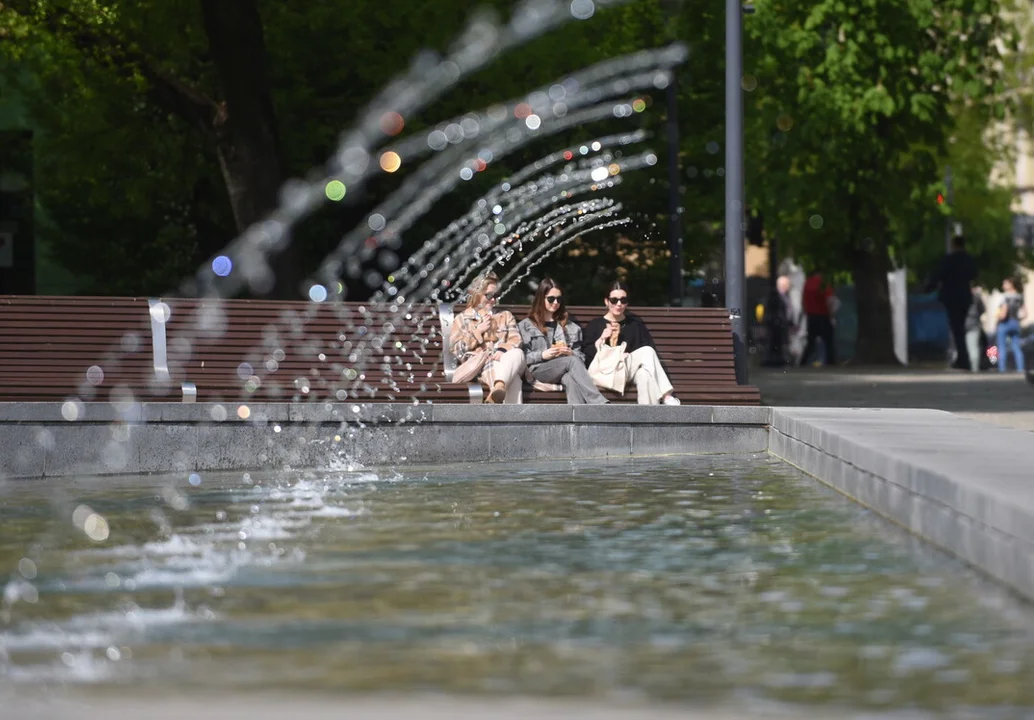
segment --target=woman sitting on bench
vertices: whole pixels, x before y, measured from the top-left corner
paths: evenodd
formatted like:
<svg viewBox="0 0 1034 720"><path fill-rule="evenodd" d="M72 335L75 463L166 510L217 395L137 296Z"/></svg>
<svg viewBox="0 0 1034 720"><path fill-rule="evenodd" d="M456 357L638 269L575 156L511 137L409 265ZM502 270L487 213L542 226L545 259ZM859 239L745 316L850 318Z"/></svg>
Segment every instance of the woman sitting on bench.
<svg viewBox="0 0 1034 720"><path fill-rule="evenodd" d="M484 366L479 376L480 381L490 389L484 402L495 404L521 404L522 375L526 367L516 320L510 311L494 312L498 289L498 277L493 273L488 273L475 279L469 290L469 300L466 309L454 320L449 339L454 357L463 363L472 353L490 349L494 351Z"/></svg>
<svg viewBox="0 0 1034 720"><path fill-rule="evenodd" d="M595 386L587 371L582 350L582 334L580 326L569 318L561 289L551 278L544 278L539 284L528 316L518 324L527 366L535 380L546 383L563 385L568 404L604 404L608 402Z"/></svg>
<svg viewBox="0 0 1034 720"><path fill-rule="evenodd" d="M604 343L614 344L625 343L625 363L626 381L634 381L637 389L637 404L652 404L681 405L680 401L673 395L673 388L657 356L654 340L644 322L633 314L627 312L629 298L627 286L620 282L614 282L605 298L606 313L590 322L585 329L583 348L587 365L591 365L593 359ZM617 339L612 338L617 333Z"/></svg>

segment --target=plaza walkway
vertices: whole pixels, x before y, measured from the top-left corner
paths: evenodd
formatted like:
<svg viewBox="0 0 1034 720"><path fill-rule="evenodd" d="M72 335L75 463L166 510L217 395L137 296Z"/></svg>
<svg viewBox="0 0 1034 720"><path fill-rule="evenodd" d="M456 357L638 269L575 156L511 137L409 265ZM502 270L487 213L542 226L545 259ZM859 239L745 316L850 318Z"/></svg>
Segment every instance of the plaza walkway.
<svg viewBox="0 0 1034 720"><path fill-rule="evenodd" d="M927 408L945 410L965 417L1006 427L1034 431L1034 387L1027 383L1021 374L989 372L974 374L942 369L920 368L883 369L852 367L802 368L782 370L751 367L750 383L760 388L763 404L774 406Z"/></svg>

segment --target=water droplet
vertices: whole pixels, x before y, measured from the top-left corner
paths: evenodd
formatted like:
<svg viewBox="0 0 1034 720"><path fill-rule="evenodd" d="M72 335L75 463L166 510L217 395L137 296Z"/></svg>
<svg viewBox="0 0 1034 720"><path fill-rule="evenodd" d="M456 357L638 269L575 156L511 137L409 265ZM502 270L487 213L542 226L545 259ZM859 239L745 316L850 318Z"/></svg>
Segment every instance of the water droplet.
<svg viewBox="0 0 1034 720"><path fill-rule="evenodd" d="M570 7L571 16L579 20L585 20L592 17L595 10L595 6L592 0L572 0Z"/></svg>
<svg viewBox="0 0 1034 720"><path fill-rule="evenodd" d="M103 542L109 537L110 531L107 520L102 516L96 513L91 513L85 520L82 528L87 537L96 542Z"/></svg>
<svg viewBox="0 0 1034 720"><path fill-rule="evenodd" d="M202 479L200 475L196 473L191 473L188 478L189 484L195 487L201 485Z"/></svg>
<svg viewBox="0 0 1034 720"><path fill-rule="evenodd" d="M34 561L24 556L18 563L18 570L23 577L30 580L34 579L37 575L37 567Z"/></svg>
<svg viewBox="0 0 1034 720"><path fill-rule="evenodd" d="M87 369L86 374L87 379L90 384L96 386L102 383L104 378L104 374L103 370L100 366L94 365Z"/></svg>
<svg viewBox="0 0 1034 720"><path fill-rule="evenodd" d="M440 130L435 130L429 133L427 142L429 147L433 150L438 151L444 149L448 144L448 139L445 133Z"/></svg>
<svg viewBox="0 0 1034 720"><path fill-rule="evenodd" d="M809 225L814 229L821 229L824 223L823 217L817 214L813 214L809 219Z"/></svg>
<svg viewBox="0 0 1034 720"><path fill-rule="evenodd" d="M81 416L84 408L78 400L68 400L62 404L61 411L62 417L67 421L72 422L78 420Z"/></svg>

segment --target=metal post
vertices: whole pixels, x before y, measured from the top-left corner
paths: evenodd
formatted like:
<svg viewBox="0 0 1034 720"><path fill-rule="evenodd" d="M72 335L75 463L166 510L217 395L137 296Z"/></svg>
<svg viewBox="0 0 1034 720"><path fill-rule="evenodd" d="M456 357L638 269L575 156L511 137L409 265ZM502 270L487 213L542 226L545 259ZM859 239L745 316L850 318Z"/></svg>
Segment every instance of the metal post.
<svg viewBox="0 0 1034 720"><path fill-rule="evenodd" d="M745 290L744 219L743 107L742 92L742 0L726 0L726 127L725 192L725 304L729 311L732 325L736 375L738 384L746 384L748 377L746 350L747 327L744 309L746 302Z"/></svg>
<svg viewBox="0 0 1034 720"><path fill-rule="evenodd" d="M666 91L667 109L668 178L669 182L668 202L669 224L669 298L671 306L679 306L683 305L684 291L681 225L679 209L680 208L679 133L677 114L677 90L675 73L673 68Z"/></svg>

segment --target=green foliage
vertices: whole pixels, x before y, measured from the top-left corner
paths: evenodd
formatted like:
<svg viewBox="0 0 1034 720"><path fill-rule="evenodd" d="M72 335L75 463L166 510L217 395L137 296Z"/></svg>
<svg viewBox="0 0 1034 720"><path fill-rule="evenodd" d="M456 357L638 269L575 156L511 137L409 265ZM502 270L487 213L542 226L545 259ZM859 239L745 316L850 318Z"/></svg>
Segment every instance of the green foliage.
<svg viewBox="0 0 1034 720"><path fill-rule="evenodd" d="M996 0L757 0L757 13L746 18L747 204L764 211L767 232L779 235L781 249L834 270L852 272L898 259L920 268L936 259L943 246L944 217L931 203L947 163L955 169L955 211L989 268L1001 268L1008 212L1008 192L988 188L986 178L999 149L985 142L984 129L1003 112L996 40L1013 45ZM175 79L216 103L224 96L210 61L198 1L4 0L0 5L3 62L24 71L20 88L37 129L37 188L53 223L41 228L63 264L77 273L90 292L162 292L233 236L234 223L213 146L205 134L156 95L155 72ZM678 73L681 185L685 269L704 269L720 257L724 217L724 13L721 4L703 0L634 0L531 42L463 82L418 116L406 119L408 132L524 92L604 58L681 38L691 47L691 59ZM446 51L472 11L469 2L397 0L297 4L258 0L264 24L271 86L288 174L301 175L323 162L362 106L422 48ZM404 255L465 209L494 182L557 147L639 125L652 133L651 145L663 162L651 173L630 174L614 195L637 221L624 241L614 233L588 237L553 257L542 270L567 281L572 302L595 302L602 284L623 271L637 289L637 301L664 302L667 271L667 191L663 93L655 93L650 111L634 119L578 129L515 153L444 199L405 237ZM297 230L296 238L313 264L405 175L404 171L348 198L352 205L323 212ZM505 16L514 2L494 0L486 3ZM77 41L85 30L103 41L86 46Z"/></svg>
<svg viewBox="0 0 1034 720"><path fill-rule="evenodd" d="M932 192L949 157L948 140L963 116L966 121L961 142L951 150L965 165L955 168L966 177L955 194L975 212L975 201L961 199L972 191L999 204L988 208L993 217L1002 214L1003 195L985 190L990 166L987 155L962 149L985 147L980 134L999 108L994 92L999 80L997 41L1010 39L993 0L870 0L851 4L830 0L805 5L789 0L763 0L747 23L751 67L760 84L750 105L752 135L748 191L752 203L765 209L769 225L797 254L837 270L855 270L860 253L886 254L893 246L907 246L914 257L926 258L928 249L913 253L914 243L943 232L943 222L931 216ZM934 226L933 234L915 229L915 218Z"/></svg>

